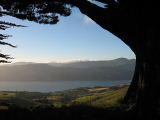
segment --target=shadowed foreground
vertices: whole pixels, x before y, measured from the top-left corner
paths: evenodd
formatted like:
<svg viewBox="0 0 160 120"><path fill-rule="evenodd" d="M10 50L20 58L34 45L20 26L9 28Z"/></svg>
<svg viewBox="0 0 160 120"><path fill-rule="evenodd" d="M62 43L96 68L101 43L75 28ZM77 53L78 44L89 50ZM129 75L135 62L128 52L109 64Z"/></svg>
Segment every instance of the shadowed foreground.
<svg viewBox="0 0 160 120"><path fill-rule="evenodd" d="M83 88L80 88L68 90L58 92L50 93L27 92L23 91L22 92L18 92L4 91L0 92L0 116L4 118L4 120L28 120L32 119L39 120L51 120L49 119L58 120L72 120L70 119L77 120L115 120L119 119L128 120L135 119L133 110L133 108L131 112L130 109L133 105L125 105L121 103L128 88L128 85L116 85L118 86L106 87Z"/></svg>
<svg viewBox="0 0 160 120"><path fill-rule="evenodd" d="M82 105L78 106L67 107L57 108L49 108L51 107L45 108L40 108L36 110L32 111L30 111L26 109L14 108L10 110L0 112L1 117L5 119L6 120L29 120L33 119L38 120L51 120L49 119L56 120L122 120L120 119L127 120L134 120L133 116L133 112L128 111L126 112L118 108L114 110L115 109L109 109L97 108L89 106L85 106Z"/></svg>

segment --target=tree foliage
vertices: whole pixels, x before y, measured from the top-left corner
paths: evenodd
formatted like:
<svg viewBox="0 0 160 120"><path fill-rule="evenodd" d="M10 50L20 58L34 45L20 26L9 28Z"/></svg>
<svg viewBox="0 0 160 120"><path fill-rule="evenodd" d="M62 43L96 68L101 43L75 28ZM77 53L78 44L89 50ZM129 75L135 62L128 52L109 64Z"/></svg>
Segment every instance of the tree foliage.
<svg viewBox="0 0 160 120"><path fill-rule="evenodd" d="M1 21L0 22L0 30L6 30L7 28L14 27L23 27L21 25L17 25L9 22ZM2 34L0 34L0 45L7 45L11 47L17 47L9 43L4 41L6 39L9 37L12 37L10 35ZM6 60L11 59L13 58L9 56L11 55L5 55L7 54L0 53L0 58L3 58L1 59L0 59L0 63L7 63L10 62Z"/></svg>
<svg viewBox="0 0 160 120"><path fill-rule="evenodd" d="M66 4L65 4L63 0L45 0L47 1L41 0L16 0L18 1L12 0L1 0L0 3L0 17L6 16L6 15L15 17L23 20L27 20L36 22L40 24L55 24L59 21L58 18L58 14L62 16L68 16L71 14L71 10L69 6ZM0 30L6 30L7 28L14 27L24 27L24 26L4 21L0 21ZM7 37L11 37L10 35L0 34L0 45L7 45L13 47L17 47L9 43L3 41L3 40L9 38ZM1 53L0 56L0 57L4 59L0 60L0 63L6 63L8 62L7 60L13 58L8 55L6 55ZM5 59L7 59L6 60L2 60Z"/></svg>
<svg viewBox="0 0 160 120"><path fill-rule="evenodd" d="M26 0L19 0L15 1L9 0L3 0L0 2L1 8L2 6L1 14L6 15L14 16L15 17L23 20L27 19L27 20L36 22L42 24L40 23L47 24L55 24L59 21L58 18L58 14L64 16L69 16L71 12L70 8L63 2L62 1L64 0Z"/></svg>

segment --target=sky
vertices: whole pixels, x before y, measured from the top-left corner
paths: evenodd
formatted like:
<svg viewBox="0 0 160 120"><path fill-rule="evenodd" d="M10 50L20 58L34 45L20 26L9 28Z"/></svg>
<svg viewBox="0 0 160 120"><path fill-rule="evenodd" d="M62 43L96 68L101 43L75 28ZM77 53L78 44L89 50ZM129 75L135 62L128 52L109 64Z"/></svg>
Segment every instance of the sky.
<svg viewBox="0 0 160 120"><path fill-rule="evenodd" d="M1 17L0 20L3 20L27 26L28 27L20 28L13 27L1 32L5 34L14 35L5 41L17 45L17 48L12 48L8 46L0 46L0 53L10 54L14 58L11 62L37 62L41 63L54 62L66 62L78 60L109 60L119 58L121 57L131 59L135 58L134 54L126 44L125 44L118 38L106 30L102 28L88 17L80 13L80 12L77 8L73 8L71 16L67 17L59 17L60 21L54 25L45 25L32 22L19 20L15 18L6 16L7 17Z"/></svg>

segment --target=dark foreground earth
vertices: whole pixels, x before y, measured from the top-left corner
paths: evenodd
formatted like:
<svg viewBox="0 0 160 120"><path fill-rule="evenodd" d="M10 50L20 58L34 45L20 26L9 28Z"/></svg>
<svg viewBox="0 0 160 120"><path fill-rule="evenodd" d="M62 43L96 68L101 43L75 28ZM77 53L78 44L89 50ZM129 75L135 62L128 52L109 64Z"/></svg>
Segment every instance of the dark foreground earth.
<svg viewBox="0 0 160 120"><path fill-rule="evenodd" d="M126 105L122 104L122 101L125 94L128 88L128 85L116 85L118 86L106 87L83 88L80 88L51 93L26 92L24 91L20 92L6 91L1 91L0 94L0 115L3 120L57 120L122 120L134 120L136 116L135 117L134 112L129 109L134 105Z"/></svg>

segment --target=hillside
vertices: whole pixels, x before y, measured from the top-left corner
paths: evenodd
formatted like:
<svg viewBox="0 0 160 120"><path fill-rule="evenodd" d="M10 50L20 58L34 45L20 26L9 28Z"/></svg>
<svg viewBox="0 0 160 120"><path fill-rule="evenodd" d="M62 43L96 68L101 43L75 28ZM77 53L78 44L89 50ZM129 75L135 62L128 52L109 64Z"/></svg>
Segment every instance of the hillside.
<svg viewBox="0 0 160 120"><path fill-rule="evenodd" d="M35 109L38 107L60 107L67 106L84 105L96 107L104 108L120 106L120 102L123 98L128 88L128 85L118 85L116 86L109 87L104 87L84 88L80 88L68 90L57 92L49 93L29 92L17 92L1 91L0 94L0 109L9 109L15 107L21 108L30 109L30 110Z"/></svg>
<svg viewBox="0 0 160 120"><path fill-rule="evenodd" d="M106 61L83 61L67 63L22 63L24 62L7 65L0 66L0 77L1 75L0 81L47 81L66 80L131 80L133 73L135 64L135 60L133 59L130 60L125 58L120 58L118 59Z"/></svg>
<svg viewBox="0 0 160 120"><path fill-rule="evenodd" d="M135 116L133 111L129 111L129 108L133 106L131 105L127 105L121 104L121 102L128 88L128 85L116 85L118 86L106 87L83 88L80 88L68 90L67 90L59 92L50 93L28 92L12 92L6 91L0 92L0 112L1 118L3 118L6 120L28 120L32 119L39 120L72 120L70 119L77 120L118 120L135 120Z"/></svg>

